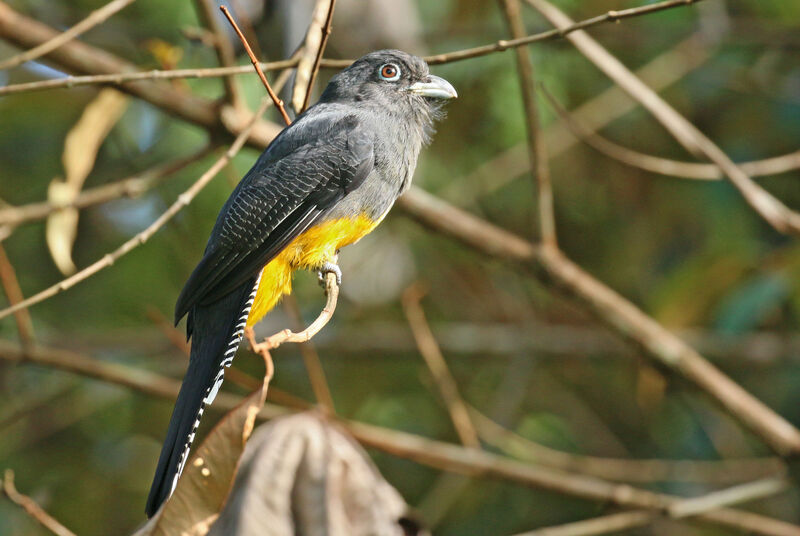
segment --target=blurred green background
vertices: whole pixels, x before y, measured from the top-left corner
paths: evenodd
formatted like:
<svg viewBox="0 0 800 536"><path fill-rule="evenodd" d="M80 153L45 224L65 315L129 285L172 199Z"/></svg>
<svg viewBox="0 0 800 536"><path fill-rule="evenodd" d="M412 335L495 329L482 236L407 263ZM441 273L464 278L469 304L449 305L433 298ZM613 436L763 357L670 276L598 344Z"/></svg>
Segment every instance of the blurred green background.
<svg viewBox="0 0 800 536"><path fill-rule="evenodd" d="M459 440L414 343L399 302L403 289L418 280L430 290L422 302L465 400L524 437L566 452L614 457L712 460L770 455L770 451L690 383L656 369L579 307L510 265L488 258L421 227L395 210L375 233L342 253L343 297L335 316L316 341L339 415L450 442ZM800 241L780 235L755 215L729 183L693 181L647 173L612 160L561 132L561 150L550 159L560 245L569 257L669 328L686 336L724 371L795 425L800 425ZM143 506L173 403L57 370L0 361L0 468L14 468L18 486L79 535L130 533L143 519ZM697 33L699 37L669 69L681 75L660 93L738 162L797 151L800 139L800 3L781 0L708 0L692 6L600 26L589 32L630 68L637 69ZM171 318L174 300L201 254L221 204L258 155L246 148L192 203L147 243L89 280L31 309L37 342L181 378L186 362L154 317ZM420 160L414 183L519 235L532 238L535 196L526 166L525 123L513 53L506 52L432 68L456 87L460 95ZM476 479L449 504L432 492L443 473L375 451L378 468L408 501L435 523L435 534L508 534L602 514L608 506L494 480ZM378 47L401 47L418 54L446 52L508 37L497 3L486 0L381 3L360 18L354 0L340 0L327 57L354 57ZM0 200L15 206L45 200L50 180L64 174L61 159L65 137L99 89L82 87L0 97ZM201 27L193 1L140 0L80 38L148 69L164 67L166 47L182 68L216 66L216 54L187 31ZM112 182L202 148L208 134L133 98L102 146L84 188ZM140 198L119 200L82 210L72 258L81 269L149 225L216 157L210 156L174 175ZM529 47L540 82L566 107L572 110L610 88L611 82L562 39ZM20 226L3 242L26 297L64 278L50 258L43 221ZM301 42L307 21L278 2L242 3L251 11L265 60L285 57ZM649 154L692 160L644 110L635 106L600 131L615 142ZM10 6L55 28L66 29L104 3L96 0L9 1ZM275 352L277 373L272 386L313 402L313 395L298 347L289 345ZM575 20L648 2L615 0L555 0ZM797 488L744 508L800 523ZM0 535L45 534L17 506L0 499ZM295 295L307 322L314 318L324 301L314 274L298 275ZM800 171L757 180L789 206L800 209ZM64 76L44 62L0 72L0 85ZM728 534L725 530L702 524L661 522L629 534ZM174 86L212 98L224 95L219 79L184 80ZM687 495L713 490L713 484L653 483L652 489ZM255 75L236 77L252 107L264 93ZM287 326L287 314L279 307L258 329L265 335ZM258 376L260 363L243 350L234 366ZM544 99L540 99L543 122L554 133L560 121ZM526 29L532 33L550 26L525 6ZM17 340L14 320L0 320L0 338ZM0 42L0 58L18 51ZM201 428L206 431L220 413L214 411ZM382 23L398 32L366 30ZM514 147L519 147L502 161L492 160ZM227 381L226 390L245 392ZM323 70L319 86L332 74Z"/></svg>

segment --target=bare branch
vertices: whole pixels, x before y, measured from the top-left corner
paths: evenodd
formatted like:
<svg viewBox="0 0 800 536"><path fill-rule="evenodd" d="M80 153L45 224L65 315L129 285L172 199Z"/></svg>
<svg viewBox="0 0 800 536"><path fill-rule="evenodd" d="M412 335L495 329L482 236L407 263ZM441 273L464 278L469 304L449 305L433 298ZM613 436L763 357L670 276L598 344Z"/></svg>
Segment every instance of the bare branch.
<svg viewBox="0 0 800 536"><path fill-rule="evenodd" d="M648 491L626 485L608 483L600 479L523 463L489 453L426 438L407 433L353 421L336 420L360 443L419 463L454 472L498 478L583 498L665 513L669 507L680 502L682 498ZM180 383L157 374L116 363L106 363L71 352L38 346L27 350L6 341L0 340L0 359L53 367L134 389L138 391L171 400L176 396ZM768 536L798 536L800 527L782 521L743 511L726 508L718 508L698 515L699 519L717 524ZM213 408L229 409L239 404L240 398L221 391L217 396ZM269 419L289 413L286 409L267 403L258 415L263 419Z"/></svg>
<svg viewBox="0 0 800 536"><path fill-rule="evenodd" d="M107 64L106 59L113 58L118 68L97 76L74 77L0 87L0 96L19 92L104 83L120 84L130 81L154 80L195 77L200 78L235 75L249 73L250 69L244 66L216 68L137 72L134 66L103 52L103 58L91 58L81 53L69 58L94 67ZM622 19L697 2L701 0L670 0L665 2L619 11L614 11L582 21L562 30L551 30L534 34L518 40L502 40L489 45L424 57L429 64L440 64L464 60L534 43L563 37L574 31L591 27L602 23L615 22ZM8 9L0 9L0 36L23 46L35 46L36 39L47 40L40 31L45 28L54 36L58 32ZM341 69L351 64L353 59L332 60L322 58L319 63L321 68ZM297 61L283 60L283 61L259 64L265 71L297 66ZM65 65L77 65L74 61L66 62L54 57L56 61ZM33 35L24 35L24 29L36 29ZM77 52L87 52L92 48L80 43L85 49ZM11 25L23 26L17 32Z"/></svg>
<svg viewBox="0 0 800 536"><path fill-rule="evenodd" d="M28 515L34 519L44 527L57 536L75 536L74 533L65 527L42 508L31 498L18 492L14 483L14 472L10 469L6 469L4 474L3 485L3 492L10 500L24 509Z"/></svg>
<svg viewBox="0 0 800 536"><path fill-rule="evenodd" d="M403 309L420 353L432 375L447 408L456 431L463 445L470 448L480 449L481 445L475 427L472 422L466 405L459 392L457 383L450 370L426 319L425 314L420 302L425 293L418 285L412 285L404 291L402 299Z"/></svg>
<svg viewBox="0 0 800 536"><path fill-rule="evenodd" d="M0 243L0 282L11 306L24 301L24 296L19 285L15 270L8 257L4 247ZM29 312L26 308L18 311L14 314L21 344L25 347L32 345L34 341L33 323Z"/></svg>
<svg viewBox="0 0 800 536"><path fill-rule="evenodd" d="M553 196L550 172L547 159L547 153L540 127L540 118L536 98L536 84L533 64L527 48L517 47L515 52L523 103L527 119L526 123L528 136L528 151L531 173L534 179L538 195L538 216L540 240L544 247L557 247L556 228L553 204ZM519 0L500 0L500 4L513 38L522 38L526 33L520 10Z"/></svg>
<svg viewBox="0 0 800 536"><path fill-rule="evenodd" d="M579 455L559 451L529 440L504 428L475 409L470 407L470 414L481 438L487 443L516 458L557 468L618 482L661 482L670 481L716 483L732 483L767 477L783 476L786 472L786 465L779 458L737 459L726 459L717 461L701 460L627 459Z"/></svg>
<svg viewBox="0 0 800 536"><path fill-rule="evenodd" d="M712 161L723 171L745 200L760 216L779 232L800 236L800 213L794 212L756 183L715 144L697 128L675 110L654 91L643 83L615 57L608 52L585 32L577 32L566 36L581 53L648 110L685 149L694 154L702 155ZM546 0L525 0L556 26L563 29L571 28L573 24L570 18Z"/></svg>
<svg viewBox="0 0 800 536"><path fill-rule="evenodd" d="M635 510L606 515L586 520L550 527L543 528L516 534L515 536L593 536L626 530L632 528L647 526L659 516L651 511Z"/></svg>
<svg viewBox="0 0 800 536"><path fill-rule="evenodd" d="M260 67L260 65L251 48L247 40L232 17L225 5L219 7L225 15L237 34L251 60L253 66L258 74L272 101L280 113L286 125L289 125L291 122L285 110L283 101L279 99L271 87Z"/></svg>
<svg viewBox="0 0 800 536"><path fill-rule="evenodd" d="M654 173L686 179L707 180L722 180L726 176L716 164L687 162L664 158L642 153L619 145L596 133L573 115L564 109L546 89L542 88L543 93L569 130L577 138L604 155L630 166ZM780 174L800 168L800 150L761 160L740 163L736 164L746 173L752 177Z"/></svg>
<svg viewBox="0 0 800 536"><path fill-rule="evenodd" d="M0 319L22 309L38 303L68 289L103 269L112 265L117 260L137 247L143 244L176 214L191 202L196 195L203 189L243 146L253 128L258 124L258 120L271 102L266 99L253 117L250 124L244 129L231 146L217 161L158 218L146 229L138 234L115 250L81 271L21 302L0 311Z"/></svg>
<svg viewBox="0 0 800 536"><path fill-rule="evenodd" d="M575 298L621 335L642 347L648 355L667 367L684 375L710 394L732 414L761 437L779 454L800 453L800 431L746 391L704 358L695 350L624 298L583 270L557 251L539 248L515 235L456 208L413 186L407 193L398 200L398 205L420 222L433 229L452 236L482 252L533 267L536 276Z"/></svg>
<svg viewBox="0 0 800 536"><path fill-rule="evenodd" d="M314 84L319 70L321 61L331 30L332 19L334 12L336 0L329 0L329 6L324 24L320 27L321 37L311 68L306 89L305 89L303 101L299 111L301 113L308 108L309 103ZM313 30L309 27L309 33Z"/></svg>
<svg viewBox="0 0 800 536"><path fill-rule="evenodd" d="M0 62L0 70L12 68L28 61L31 61L43 56L105 21L113 15L134 2L136 0L113 0L104 6L92 12L84 19L67 30L53 37L47 41L35 47L9 59Z"/></svg>
<svg viewBox="0 0 800 536"><path fill-rule="evenodd" d="M21 206L4 208L0 209L0 225L10 225L15 226L45 218L55 211L65 208L74 208L81 209L124 197L134 198L139 196L156 185L164 179L208 155L216 148L212 145L208 145L199 151L186 157L149 169L129 178L81 191L78 195L67 204L57 204L50 201L45 201Z"/></svg>
<svg viewBox="0 0 800 536"><path fill-rule="evenodd" d="M167 80L189 78L210 78L235 75L250 74L253 69L248 65L241 66L191 69L155 70L83 76L68 76L64 78L17 84L0 87L0 96L13 94L51 89L80 87L81 86L103 84L113 84L118 85L129 82L156 80ZM298 61L296 58L271 62L262 62L258 65L265 71L278 70L295 67Z"/></svg>

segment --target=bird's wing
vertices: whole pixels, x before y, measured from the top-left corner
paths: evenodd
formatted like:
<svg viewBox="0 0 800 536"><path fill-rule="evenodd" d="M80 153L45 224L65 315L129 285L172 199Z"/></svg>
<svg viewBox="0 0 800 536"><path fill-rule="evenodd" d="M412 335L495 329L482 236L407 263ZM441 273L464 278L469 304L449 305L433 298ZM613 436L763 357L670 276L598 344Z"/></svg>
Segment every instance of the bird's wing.
<svg viewBox="0 0 800 536"><path fill-rule="evenodd" d="M187 281L176 303L175 318L177 323L195 304L208 304L221 298L251 278L295 238L315 222L349 192L358 187L373 168L373 148L370 140L360 131L358 121L354 116L345 116L321 133L319 128L309 129L315 136L307 142L298 144L296 140L286 139L297 147L273 161L260 160L242 181L221 212L203 258Z"/></svg>

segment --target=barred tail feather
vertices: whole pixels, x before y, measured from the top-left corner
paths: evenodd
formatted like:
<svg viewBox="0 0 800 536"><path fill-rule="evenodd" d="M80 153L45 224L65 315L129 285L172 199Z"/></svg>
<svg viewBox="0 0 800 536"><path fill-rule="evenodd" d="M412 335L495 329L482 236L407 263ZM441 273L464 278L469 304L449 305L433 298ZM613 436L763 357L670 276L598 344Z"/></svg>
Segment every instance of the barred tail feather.
<svg viewBox="0 0 800 536"><path fill-rule="evenodd" d="M260 275L212 304L205 306L196 306L192 312L192 343L189 367L183 381L172 415L146 506L146 513L150 518L172 493L188 459L191 446L206 406L213 402L223 382L225 369L231 365L243 335L248 316L254 302L259 283Z"/></svg>

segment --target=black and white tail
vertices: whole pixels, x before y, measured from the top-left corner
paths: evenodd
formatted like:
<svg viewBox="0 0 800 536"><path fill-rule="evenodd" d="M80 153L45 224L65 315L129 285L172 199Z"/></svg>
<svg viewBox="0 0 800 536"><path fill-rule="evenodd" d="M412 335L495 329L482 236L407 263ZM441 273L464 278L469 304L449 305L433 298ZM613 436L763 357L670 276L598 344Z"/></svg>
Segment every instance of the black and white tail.
<svg viewBox="0 0 800 536"><path fill-rule="evenodd" d="M183 381L170 421L165 441L162 449L146 506L146 514L150 518L172 493L188 459L190 449L205 408L213 402L223 382L225 369L231 365L242 338L248 316L255 299L260 276L211 304L195 306L191 313L192 331L192 341L189 367Z"/></svg>

